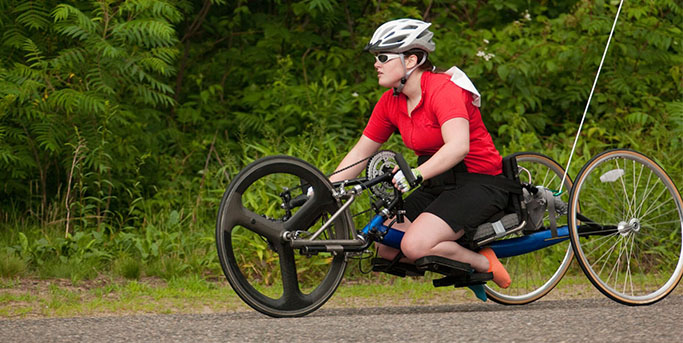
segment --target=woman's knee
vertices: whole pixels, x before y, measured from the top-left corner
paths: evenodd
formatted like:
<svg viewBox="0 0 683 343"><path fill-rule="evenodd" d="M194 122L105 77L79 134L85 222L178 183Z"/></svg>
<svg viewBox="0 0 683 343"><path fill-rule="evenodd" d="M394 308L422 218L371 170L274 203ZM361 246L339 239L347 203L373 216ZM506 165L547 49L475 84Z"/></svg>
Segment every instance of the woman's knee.
<svg viewBox="0 0 683 343"><path fill-rule="evenodd" d="M414 261L422 257L429 255L430 249L431 247L424 244L424 241L414 238L410 235L405 235L401 243L401 250L408 260Z"/></svg>

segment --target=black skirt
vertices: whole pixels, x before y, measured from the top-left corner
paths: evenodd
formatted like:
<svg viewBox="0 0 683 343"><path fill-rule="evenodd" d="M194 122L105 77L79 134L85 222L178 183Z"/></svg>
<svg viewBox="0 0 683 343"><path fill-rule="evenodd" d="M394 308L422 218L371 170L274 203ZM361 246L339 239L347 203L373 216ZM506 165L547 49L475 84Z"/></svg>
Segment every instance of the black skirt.
<svg viewBox="0 0 683 343"><path fill-rule="evenodd" d="M464 230L464 234L457 242L468 248L473 248L473 236L478 226L501 214L508 207L509 193L505 189L496 185L478 182L471 182L466 181L432 187L423 185L408 196L405 200L406 217L412 222L423 212L432 213L446 222L455 233Z"/></svg>

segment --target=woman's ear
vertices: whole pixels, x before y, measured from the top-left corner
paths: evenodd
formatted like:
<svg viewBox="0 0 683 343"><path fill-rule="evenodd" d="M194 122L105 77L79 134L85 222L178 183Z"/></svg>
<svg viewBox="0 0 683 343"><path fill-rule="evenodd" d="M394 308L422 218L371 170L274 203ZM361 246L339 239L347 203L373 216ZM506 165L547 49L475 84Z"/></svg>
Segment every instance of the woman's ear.
<svg viewBox="0 0 683 343"><path fill-rule="evenodd" d="M417 56L415 55L410 55L405 59L406 67L407 69L411 69L415 67L417 65L418 61Z"/></svg>

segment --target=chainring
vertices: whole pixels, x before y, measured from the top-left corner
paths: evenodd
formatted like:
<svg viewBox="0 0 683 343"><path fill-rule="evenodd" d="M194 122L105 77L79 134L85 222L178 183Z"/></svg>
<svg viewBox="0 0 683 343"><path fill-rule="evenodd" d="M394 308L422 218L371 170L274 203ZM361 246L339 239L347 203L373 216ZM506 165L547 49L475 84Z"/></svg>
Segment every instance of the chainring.
<svg viewBox="0 0 683 343"><path fill-rule="evenodd" d="M395 158L396 154L395 152L388 150L381 150L373 155L369 160L366 169L366 178L371 179L393 170L398 165ZM392 201L395 196L394 188L392 182L383 182L375 185L370 188L371 192L376 196L386 201Z"/></svg>

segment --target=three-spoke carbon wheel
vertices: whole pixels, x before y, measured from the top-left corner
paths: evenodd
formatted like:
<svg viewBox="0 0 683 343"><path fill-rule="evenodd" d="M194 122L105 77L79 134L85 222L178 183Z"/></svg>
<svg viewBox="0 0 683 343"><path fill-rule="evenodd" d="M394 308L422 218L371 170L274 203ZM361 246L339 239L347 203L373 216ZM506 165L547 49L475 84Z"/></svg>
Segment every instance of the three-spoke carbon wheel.
<svg viewBox="0 0 683 343"><path fill-rule="evenodd" d="M283 234L288 231L299 239L348 239L353 226L348 210L338 216L332 224L315 237L314 235L326 220L340 208L340 203L332 195L333 188L329 181L319 170L302 160L287 156L273 156L260 159L250 164L235 177L224 194L219 210L216 229L216 242L220 264L227 279L237 294L249 305L258 311L273 317L290 317L306 315L323 305L332 295L341 281L346 265L344 253L302 254L299 249L293 249ZM313 196L301 205L290 206L308 192L308 186L313 188Z"/></svg>
<svg viewBox="0 0 683 343"><path fill-rule="evenodd" d="M613 300L628 305L646 305L654 303L666 297L678 284L683 273L683 201L673 181L659 165L644 155L633 151L620 149L603 152L590 160L579 173L571 193L569 205L569 232L578 262L586 275L597 289Z"/></svg>
<svg viewBox="0 0 683 343"><path fill-rule="evenodd" d="M552 290L564 276L573 258L573 253L568 240L548 247L521 255L500 259L511 277L512 283L507 289L503 289L490 282L486 285L487 296L492 300L498 303L508 305L518 305L527 304L537 300L544 296ZM526 152L515 154L519 170L520 181L554 190L560 190L564 172L563 168L556 162L547 156L537 153ZM567 176L562 187L564 193L560 196L563 201L567 202L569 198L568 190L572 188L572 180ZM558 228L567 224L567 217L558 215L556 219ZM551 227L547 213L542 226ZM508 235L505 239L520 237L523 233Z"/></svg>

